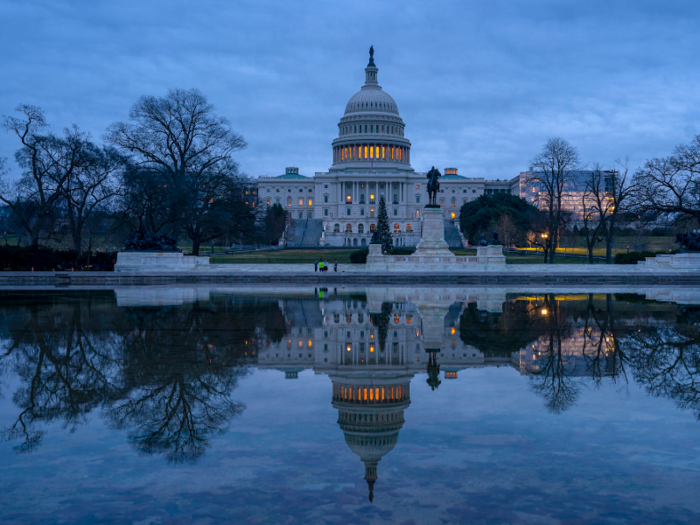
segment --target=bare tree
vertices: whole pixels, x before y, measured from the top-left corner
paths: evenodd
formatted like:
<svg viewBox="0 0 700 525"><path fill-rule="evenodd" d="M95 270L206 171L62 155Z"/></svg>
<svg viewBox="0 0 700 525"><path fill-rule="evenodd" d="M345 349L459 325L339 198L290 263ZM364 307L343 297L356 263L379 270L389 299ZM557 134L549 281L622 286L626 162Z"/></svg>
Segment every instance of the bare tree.
<svg viewBox="0 0 700 525"><path fill-rule="evenodd" d="M75 250L79 256L83 248L83 236L93 214L102 208L119 193L119 188L114 174L124 166L124 159L114 148L101 148L87 141L84 145L85 150L84 161L73 173L64 186L65 206L68 217L68 222Z"/></svg>
<svg viewBox="0 0 700 525"><path fill-rule="evenodd" d="M678 145L671 156L660 159L656 158L649 160L634 175L631 183L635 190L632 199L632 208L638 217L651 221L675 224L693 219L700 220L700 135L697 135L689 145Z"/></svg>
<svg viewBox="0 0 700 525"><path fill-rule="evenodd" d="M247 147L243 137L232 130L227 119L214 115L214 108L198 90L172 90L164 97L143 96L131 109L129 121L113 123L108 129L106 139L125 153L129 154L137 167L147 173L153 173L164 180L162 190L166 193L172 222L180 227L192 239L194 255L198 253L198 243L209 236L201 232L202 218L207 212L206 207L210 204L215 204L219 197L209 194L226 190L216 187L223 173L227 173L231 180L239 179L238 166L232 159L233 153Z"/></svg>
<svg viewBox="0 0 700 525"><path fill-rule="evenodd" d="M15 155L16 161L24 171L17 182L9 183L4 176L0 181L0 201L9 206L30 238L32 247L38 246L41 235L51 231L56 222L51 220L62 197L67 183L84 160L84 145L85 135L75 126L65 129L63 138L50 133L42 135L41 130L47 126L42 110L34 106L21 104L16 108L25 118L5 117L3 128L16 134L22 145Z"/></svg>
<svg viewBox="0 0 700 525"><path fill-rule="evenodd" d="M530 172L527 183L533 186L539 193L539 197L548 216L548 234L546 241L550 264L554 262L559 236L559 232L566 215L562 209L562 202L568 195L568 189L573 181L574 174L580 167L580 162L577 150L565 140L560 138L552 138L547 141L540 154L531 161Z"/></svg>
<svg viewBox="0 0 700 525"><path fill-rule="evenodd" d="M588 254L589 263L593 264L593 257L595 245L603 240L607 229L607 225L612 209L612 202L607 193L606 176L607 174L599 164L595 164L594 169L587 173L584 183L584 190L582 193L583 228Z"/></svg>
<svg viewBox="0 0 700 525"><path fill-rule="evenodd" d="M617 228L629 211L629 202L635 190L634 186L627 184L629 157L626 157L624 161L616 160L619 169L611 170L608 180L607 189L607 194L610 204L610 209L608 215L606 235L606 264L612 264L612 248Z"/></svg>

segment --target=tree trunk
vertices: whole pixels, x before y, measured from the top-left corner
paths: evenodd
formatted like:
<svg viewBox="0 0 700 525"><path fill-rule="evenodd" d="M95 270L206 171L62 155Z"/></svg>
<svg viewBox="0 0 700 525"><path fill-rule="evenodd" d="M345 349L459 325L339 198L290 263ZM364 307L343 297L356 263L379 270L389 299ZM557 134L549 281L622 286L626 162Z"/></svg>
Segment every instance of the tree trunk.
<svg viewBox="0 0 700 525"><path fill-rule="evenodd" d="M192 255L197 256L199 256L201 242L199 238L198 237L192 239Z"/></svg>

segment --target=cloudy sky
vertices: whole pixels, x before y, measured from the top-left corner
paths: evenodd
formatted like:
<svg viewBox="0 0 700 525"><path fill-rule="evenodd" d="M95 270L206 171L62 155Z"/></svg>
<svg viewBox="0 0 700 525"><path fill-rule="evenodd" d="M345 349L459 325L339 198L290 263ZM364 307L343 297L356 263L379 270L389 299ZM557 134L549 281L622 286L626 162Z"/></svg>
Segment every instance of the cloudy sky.
<svg viewBox="0 0 700 525"><path fill-rule="evenodd" d="M172 88L199 88L250 145L237 156L243 170L252 176L283 174L285 166L298 166L304 175L327 170L331 163L331 145L347 101L362 86L369 45L375 46L380 85L395 98L412 144L412 165L418 171L455 165L463 175L491 178L511 177L524 170L548 137L561 136L576 145L585 161L611 165L615 159L629 155L632 167L670 152L676 144L689 141L700 129L700 3L696 1L481 1L329 1L159 0L1 0L0 5L0 115L10 115L18 102L42 106L54 131L75 123L100 140L108 124L127 117L130 106L142 95L162 95ZM0 156L12 157L18 141L4 131L0 132Z"/></svg>

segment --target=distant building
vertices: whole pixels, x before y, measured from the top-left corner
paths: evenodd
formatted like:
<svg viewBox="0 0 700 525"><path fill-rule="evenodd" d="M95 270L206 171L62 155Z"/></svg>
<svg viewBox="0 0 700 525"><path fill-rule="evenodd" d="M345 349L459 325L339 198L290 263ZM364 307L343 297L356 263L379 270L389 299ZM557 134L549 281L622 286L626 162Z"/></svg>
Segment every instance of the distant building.
<svg viewBox="0 0 700 525"><path fill-rule="evenodd" d="M583 200L586 192L586 182L593 172L589 170L580 170L572 173L570 183L566 184L562 198L562 209L567 212L571 213L571 219L574 224L579 224L583 222L584 216L584 204ZM532 181L533 172L528 171L526 172L521 172L517 178L512 193L517 194L522 198L540 209L546 209L548 205L547 200L547 196L545 192L537 181ZM603 171L604 180L606 191L610 191L612 177L616 172L612 170Z"/></svg>

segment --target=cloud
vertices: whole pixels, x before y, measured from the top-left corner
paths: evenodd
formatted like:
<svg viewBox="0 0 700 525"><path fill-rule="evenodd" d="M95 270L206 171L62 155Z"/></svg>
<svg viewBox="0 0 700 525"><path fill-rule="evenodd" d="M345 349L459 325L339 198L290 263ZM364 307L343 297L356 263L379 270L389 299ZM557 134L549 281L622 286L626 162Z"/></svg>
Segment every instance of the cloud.
<svg viewBox="0 0 700 525"><path fill-rule="evenodd" d="M699 35L696 30L700 13L697 2L578 2L419 2L391 1L387 2L177 1L36 1L6 0L0 4L0 114L9 114L19 102L41 105L55 130L76 123L99 140L109 123L126 118L131 105L143 94L162 95L172 88L198 87L245 138L250 146L237 157L243 170L252 175L283 173L284 166L298 166L304 175L327 170L331 163L331 144L348 99L362 86L369 44L375 45L380 84L396 99L413 147L412 162L417 170L456 165L464 175L492 178L513 176L525 168L547 138L560 135L578 146L586 161L607 163L629 154L634 165L669 153L677 143L687 142L698 129ZM0 132L0 156L12 156L18 141Z"/></svg>

